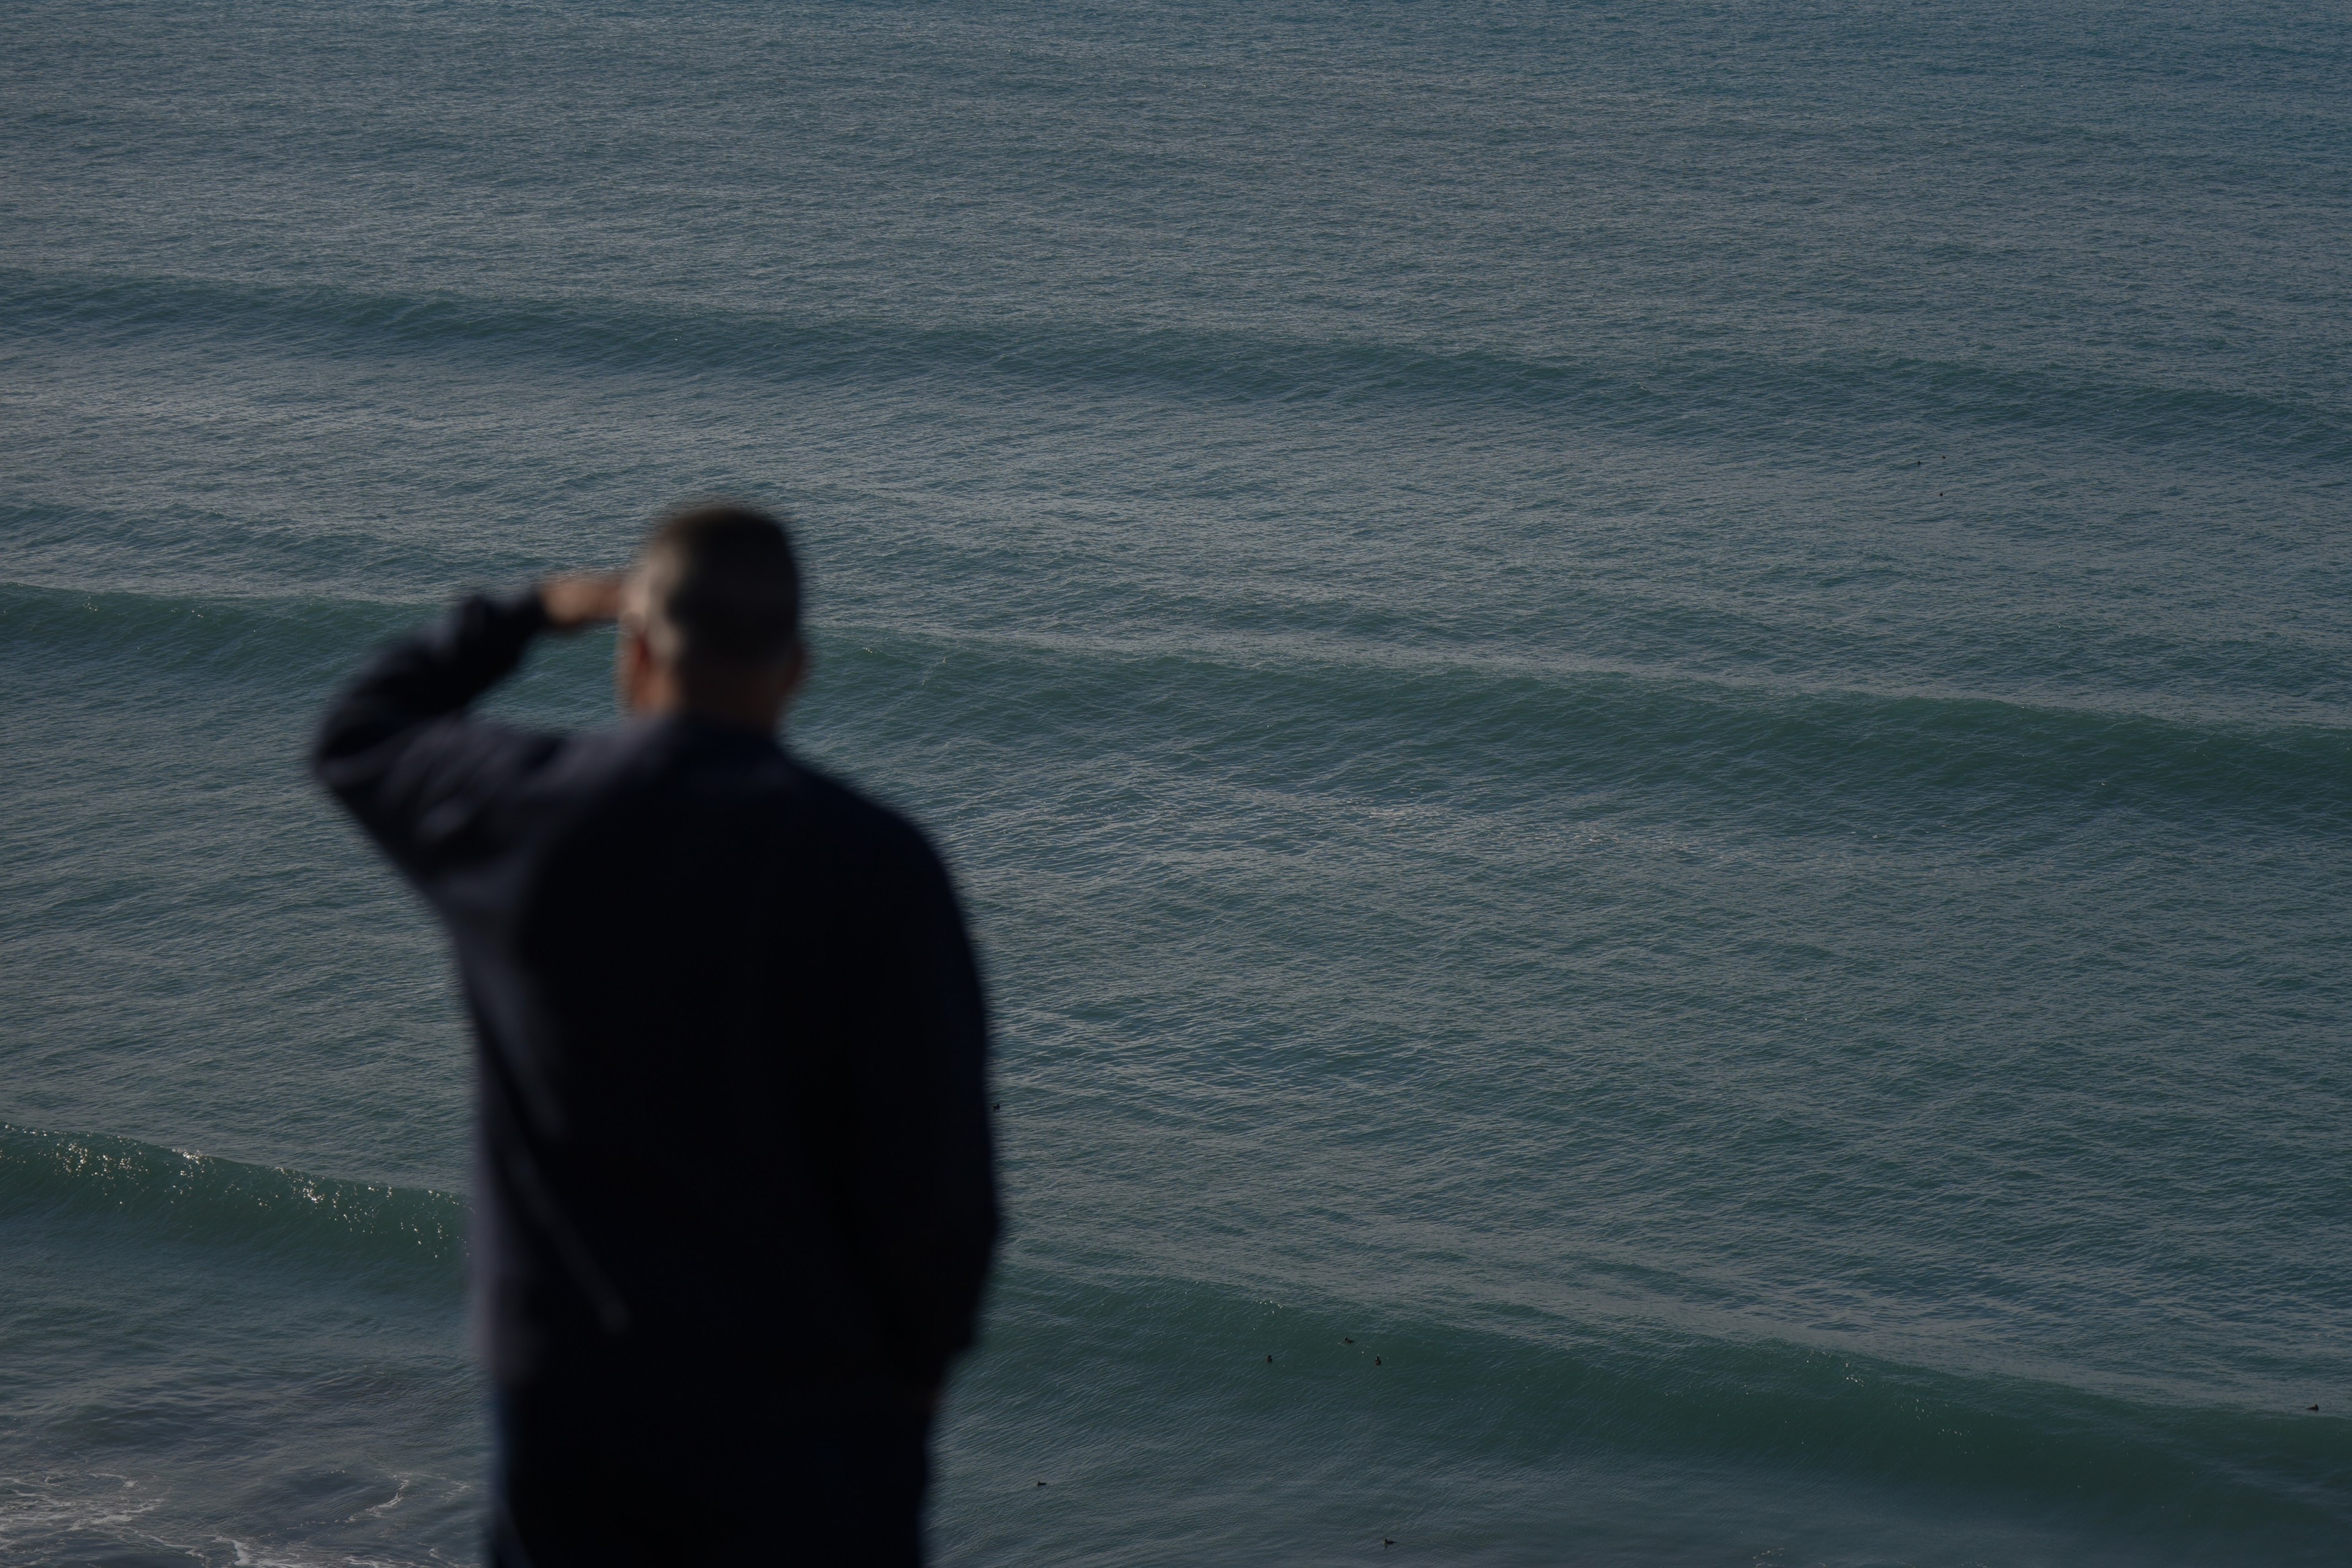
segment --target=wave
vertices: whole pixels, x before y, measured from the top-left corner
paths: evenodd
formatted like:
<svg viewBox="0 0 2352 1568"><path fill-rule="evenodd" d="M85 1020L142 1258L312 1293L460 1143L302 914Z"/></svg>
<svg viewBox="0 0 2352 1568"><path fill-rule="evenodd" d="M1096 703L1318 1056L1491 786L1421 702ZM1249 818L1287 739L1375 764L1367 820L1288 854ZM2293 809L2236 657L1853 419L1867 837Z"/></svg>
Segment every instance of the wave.
<svg viewBox="0 0 2352 1568"><path fill-rule="evenodd" d="M110 1136L54 1133L0 1124L0 1215L109 1220L184 1241L294 1258L354 1264L371 1274L446 1283L462 1258L466 1210L458 1195L435 1190L332 1179L286 1167L254 1164Z"/></svg>
<svg viewBox="0 0 2352 1568"><path fill-rule="evenodd" d="M1638 796L1681 790L1736 801L1742 810L1818 816L1828 802L1893 802L1910 820L1953 822L2060 805L2317 827L2352 826L2352 725L2253 721L2024 700L2009 696L1730 680L1684 672L1355 646L1307 638L1233 639L1177 648L1127 642L876 631L837 635L866 651L866 661L831 657L832 678L851 689L832 711L847 730L886 721L908 674L917 669L970 728L1000 742L1033 741L1075 753L1183 754L1170 765L1254 788L1353 790L1444 801L1475 791L1554 795L1563 789Z"/></svg>
<svg viewBox="0 0 2352 1568"><path fill-rule="evenodd" d="M1618 1319L1579 1322L1508 1308L1507 1325L1475 1306L1447 1317L1304 1293L1277 1306L1246 1288L1190 1279L1088 1281L1018 1254L1006 1261L996 1292L989 1345L960 1398L1000 1409L1005 1428L1032 1420L1052 1425L1127 1395L1219 1412L1197 1426L1215 1464L1230 1465L1234 1434L1247 1426L1279 1438L1282 1410L1348 1411L1376 1378L1382 1423L1405 1422L1442 1451L1535 1470L1621 1460L1719 1466L2100 1510L2145 1531L2172 1521L2206 1530L2339 1530L2352 1521L2352 1427L2299 1411L2099 1391L2042 1377L1952 1369L1759 1336L1706 1335ZM452 1281L460 1254L464 1205L447 1192L343 1181L101 1135L49 1133L0 1124L0 1214L107 1221L210 1247L436 1284ZM1279 1358L1282 1405L1262 1408L1265 1353Z"/></svg>
<svg viewBox="0 0 2352 1568"><path fill-rule="evenodd" d="M322 690L349 675L367 647L437 613L438 605L287 595L193 595L120 590L99 592L0 581L0 625L36 670L50 660L136 661L142 668L215 678L258 677Z"/></svg>
<svg viewBox="0 0 2352 1568"><path fill-rule="evenodd" d="M1418 1432L1427 1448L1542 1476L1614 1468L1636 1475L1729 1472L1789 1486L1835 1479L1900 1494L2005 1502L2111 1522L2127 1535L2252 1530L2316 1540L2352 1523L2352 1426L2300 1409L2099 1391L2045 1377L1928 1365L1771 1338L1703 1334L1623 1321L1580 1322L1513 1310L1508 1327L1474 1307L1441 1317L1286 1293L1280 1306L1230 1284L1191 1279L1086 1281L1015 1261L998 1284L990 1349L961 1399L1027 1410L1043 1424L1103 1397L1222 1405L1223 1418L1201 1421L1207 1467L1228 1464L1227 1439L1247 1425L1276 1430L1310 1410L1323 1431L1343 1431L1356 1412ZM1063 1367L1118 1367L1118 1388L1080 1387Z"/></svg>
<svg viewBox="0 0 2352 1568"><path fill-rule="evenodd" d="M1307 339L1213 326L1130 326L1077 321L937 324L630 300L404 296L341 287L132 275L94 276L0 269L0 310L16 336L139 339L160 333L244 348L278 344L372 360L404 353L512 355L601 372L731 373L770 382L902 381L951 374L1015 379L1039 390L1133 391L1232 401L1436 405L1569 416L1590 425L1672 435L1766 437L1794 450L1790 419L1876 426L1907 454L1931 431L2064 431L2133 446L2200 445L2268 465L2336 466L2352 460L2352 410L2279 392L1879 353L1821 352L1800 359L1709 348L1631 365L1378 338Z"/></svg>
<svg viewBox="0 0 2352 1568"><path fill-rule="evenodd" d="M1951 823L2062 805L2333 830L2352 825L2352 725L2040 701L2006 695L1804 685L1297 637L1093 639L836 626L824 636L827 690L811 704L806 732L819 741L899 723L914 671L978 733L1032 744L1040 768L1068 749L1149 757L1180 748L1187 770L1266 788L1373 789L1451 799L1469 789L1696 791L1740 800L1748 810L1816 815L1824 800L1898 802L1910 820ZM371 643L432 613L423 606L309 598L201 599L0 584L0 619L29 668L56 658L121 660L130 647L152 647L175 669L299 682L313 700L354 665Z"/></svg>

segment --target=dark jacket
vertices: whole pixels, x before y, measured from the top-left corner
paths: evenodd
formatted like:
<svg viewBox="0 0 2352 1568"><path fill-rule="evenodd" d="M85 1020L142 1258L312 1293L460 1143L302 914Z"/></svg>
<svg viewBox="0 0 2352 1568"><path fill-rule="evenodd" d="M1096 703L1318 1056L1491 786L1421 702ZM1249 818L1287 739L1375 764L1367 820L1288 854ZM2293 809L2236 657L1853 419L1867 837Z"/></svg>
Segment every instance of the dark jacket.
<svg viewBox="0 0 2352 1568"><path fill-rule="evenodd" d="M534 595L465 601L439 625L379 653L324 718L314 750L315 772L432 904L448 930L478 1045L479 1108L474 1269L493 1377L509 1394L579 1382L715 1393L928 1391L971 1338L998 1223L986 1097L983 1001L953 889L935 852L907 821L786 754L771 737L677 716L586 736L533 732L467 717L467 705L512 669L546 619Z"/></svg>

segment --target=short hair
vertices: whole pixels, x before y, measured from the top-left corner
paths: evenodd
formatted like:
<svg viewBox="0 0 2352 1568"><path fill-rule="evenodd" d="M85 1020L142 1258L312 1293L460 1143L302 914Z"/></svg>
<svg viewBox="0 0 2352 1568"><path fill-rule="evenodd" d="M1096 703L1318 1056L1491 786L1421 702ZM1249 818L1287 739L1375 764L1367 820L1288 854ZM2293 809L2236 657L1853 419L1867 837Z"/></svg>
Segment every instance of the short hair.
<svg viewBox="0 0 2352 1568"><path fill-rule="evenodd" d="M799 640L802 593L800 572L782 521L743 505L721 502L690 506L666 516L648 538L642 555L652 610L672 635L665 653L683 663L754 666L778 663L789 655Z"/></svg>

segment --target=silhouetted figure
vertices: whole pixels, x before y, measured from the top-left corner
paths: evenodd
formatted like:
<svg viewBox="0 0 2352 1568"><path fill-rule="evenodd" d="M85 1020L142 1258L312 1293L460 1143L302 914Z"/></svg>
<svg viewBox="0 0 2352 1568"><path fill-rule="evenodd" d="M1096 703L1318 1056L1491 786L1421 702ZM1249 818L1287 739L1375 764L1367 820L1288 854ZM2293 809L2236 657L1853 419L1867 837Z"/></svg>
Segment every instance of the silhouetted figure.
<svg viewBox="0 0 2352 1568"><path fill-rule="evenodd" d="M665 1563L915 1564L929 1423L949 1360L968 1344L998 1222L986 1100L983 1002L957 902L940 862L917 829L781 749L774 731L803 671L798 573L780 526L739 508L706 508L668 521L629 575L557 578L514 598L469 598L437 626L381 652L325 717L315 771L436 909L448 929L478 1046L478 1121L473 1261L476 1304L498 1405L500 1464L491 1557L501 1568ZM619 617L616 680L631 721L591 736L537 732L469 718L467 706L515 668L533 637Z"/></svg>

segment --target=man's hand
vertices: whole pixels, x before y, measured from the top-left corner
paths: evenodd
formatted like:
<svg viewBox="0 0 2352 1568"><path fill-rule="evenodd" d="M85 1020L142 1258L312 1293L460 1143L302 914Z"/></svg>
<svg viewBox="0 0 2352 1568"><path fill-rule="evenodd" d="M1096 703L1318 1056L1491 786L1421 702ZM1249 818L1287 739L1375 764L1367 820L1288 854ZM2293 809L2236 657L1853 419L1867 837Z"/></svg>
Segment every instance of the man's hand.
<svg viewBox="0 0 2352 1568"><path fill-rule="evenodd" d="M559 575L541 582L537 593L551 630L567 633L615 619L620 613L625 573L598 573Z"/></svg>

